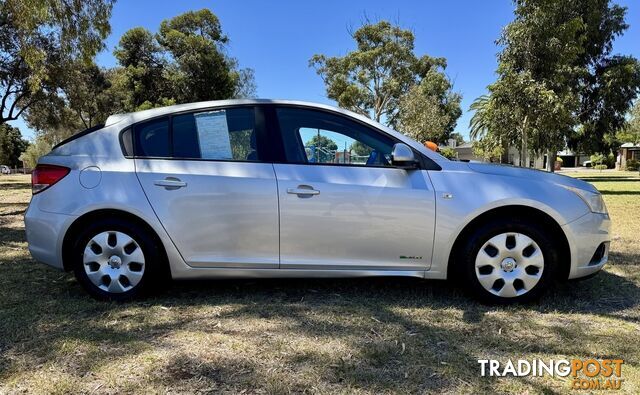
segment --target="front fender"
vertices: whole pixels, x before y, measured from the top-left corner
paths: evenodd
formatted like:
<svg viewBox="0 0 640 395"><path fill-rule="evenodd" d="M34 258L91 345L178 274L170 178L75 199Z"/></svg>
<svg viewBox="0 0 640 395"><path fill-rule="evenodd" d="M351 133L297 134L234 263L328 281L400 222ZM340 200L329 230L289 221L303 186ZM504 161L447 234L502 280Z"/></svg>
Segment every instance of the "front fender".
<svg viewBox="0 0 640 395"><path fill-rule="evenodd" d="M432 278L442 279L446 278L449 259L455 241L467 225L480 215L496 208L512 206L525 206L544 212L561 226L577 219L589 212L588 207L576 194L554 183L542 180L474 172L467 168L461 167L453 170L431 171L429 173L436 195L436 227L434 235L434 247L431 267L425 276Z"/></svg>

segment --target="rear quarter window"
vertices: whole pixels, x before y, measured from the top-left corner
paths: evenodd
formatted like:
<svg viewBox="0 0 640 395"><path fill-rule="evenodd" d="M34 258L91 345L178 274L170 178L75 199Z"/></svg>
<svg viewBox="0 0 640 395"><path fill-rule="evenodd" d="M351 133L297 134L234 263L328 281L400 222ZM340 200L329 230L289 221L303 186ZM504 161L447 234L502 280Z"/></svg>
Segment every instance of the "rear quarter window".
<svg viewBox="0 0 640 395"><path fill-rule="evenodd" d="M149 157L171 157L171 149L169 141L169 118L161 118L145 122L135 125L135 148L136 156Z"/></svg>

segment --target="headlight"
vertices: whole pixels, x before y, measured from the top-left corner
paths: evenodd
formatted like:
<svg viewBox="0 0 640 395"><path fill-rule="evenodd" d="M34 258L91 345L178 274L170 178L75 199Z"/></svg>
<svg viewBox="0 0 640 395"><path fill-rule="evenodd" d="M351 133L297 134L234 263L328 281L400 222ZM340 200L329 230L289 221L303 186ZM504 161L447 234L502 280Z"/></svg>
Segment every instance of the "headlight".
<svg viewBox="0 0 640 395"><path fill-rule="evenodd" d="M607 209L601 194L588 191L570 186L562 185L565 188L577 194L585 203L589 207L592 212L596 213L607 214Z"/></svg>

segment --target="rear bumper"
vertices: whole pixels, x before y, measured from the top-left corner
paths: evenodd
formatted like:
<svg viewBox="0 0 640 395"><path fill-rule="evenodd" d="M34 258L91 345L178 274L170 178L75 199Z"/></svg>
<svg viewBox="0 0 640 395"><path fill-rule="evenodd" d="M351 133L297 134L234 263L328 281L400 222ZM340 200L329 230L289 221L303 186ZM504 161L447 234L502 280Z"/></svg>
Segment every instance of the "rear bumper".
<svg viewBox="0 0 640 395"><path fill-rule="evenodd" d="M571 254L571 266L568 279L575 279L591 275L601 270L607 262L609 250L611 221L608 215L595 213L589 213L565 225L564 224L563 228L570 244Z"/></svg>
<svg viewBox="0 0 640 395"><path fill-rule="evenodd" d="M46 212L38 209L35 204L30 204L24 216L25 230L29 251L35 260L59 269L63 269L62 250L62 244L65 232L68 227L76 217L63 214Z"/></svg>

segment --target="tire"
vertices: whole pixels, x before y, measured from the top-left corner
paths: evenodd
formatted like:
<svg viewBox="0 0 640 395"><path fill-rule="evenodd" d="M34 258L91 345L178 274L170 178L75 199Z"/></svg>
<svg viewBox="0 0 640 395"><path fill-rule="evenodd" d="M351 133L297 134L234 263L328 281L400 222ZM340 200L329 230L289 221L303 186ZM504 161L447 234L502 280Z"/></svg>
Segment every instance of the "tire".
<svg viewBox="0 0 640 395"><path fill-rule="evenodd" d="M144 295L164 284L167 277L167 264L158 241L144 228L133 222L118 218L101 218L85 227L78 232L72 245L71 262L74 273L78 281L89 294L96 299L121 302L130 300Z"/></svg>
<svg viewBox="0 0 640 395"><path fill-rule="evenodd" d="M524 303L538 299L554 282L559 261L558 248L548 231L532 220L520 218L490 220L470 232L466 241L456 256L456 269L464 287L472 296L484 303L491 304L501 304Z"/></svg>

